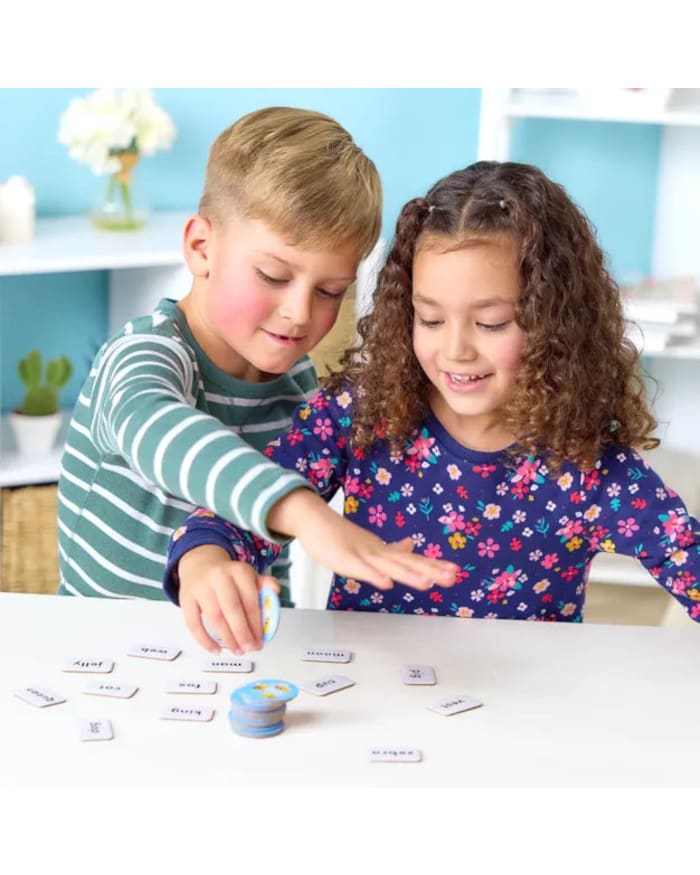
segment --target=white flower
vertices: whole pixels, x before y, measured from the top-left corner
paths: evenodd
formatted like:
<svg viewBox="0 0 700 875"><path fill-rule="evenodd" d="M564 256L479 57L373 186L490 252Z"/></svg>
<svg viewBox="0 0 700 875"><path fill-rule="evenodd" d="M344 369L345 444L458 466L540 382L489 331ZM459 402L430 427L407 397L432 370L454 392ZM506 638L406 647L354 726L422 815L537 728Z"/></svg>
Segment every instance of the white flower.
<svg viewBox="0 0 700 875"><path fill-rule="evenodd" d="M85 97L72 99L60 120L58 140L68 147L69 155L78 162L90 166L95 174L114 173L122 167L116 155L127 151L135 154L150 155L159 150L170 148L175 137L176 129L171 119L154 101L150 91L145 89L128 89L118 92L113 89L98 89Z"/></svg>
<svg viewBox="0 0 700 875"><path fill-rule="evenodd" d="M391 482L392 477L391 473L386 469L382 467L377 470L375 477L376 481L382 485L387 485Z"/></svg>

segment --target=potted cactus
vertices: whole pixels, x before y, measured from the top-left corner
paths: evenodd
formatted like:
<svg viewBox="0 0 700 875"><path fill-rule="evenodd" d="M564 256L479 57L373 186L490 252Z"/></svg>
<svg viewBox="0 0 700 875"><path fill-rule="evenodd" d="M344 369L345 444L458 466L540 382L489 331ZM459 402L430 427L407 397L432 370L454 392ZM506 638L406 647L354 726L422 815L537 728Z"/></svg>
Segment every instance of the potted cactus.
<svg viewBox="0 0 700 875"><path fill-rule="evenodd" d="M22 455L34 457L48 455L54 446L61 423L61 416L59 412L59 391L68 381L72 374L72 363L67 357L61 357L48 361L44 369L41 353L35 350L18 362L18 373L26 388L22 406L10 414L10 419L15 435L19 451Z"/></svg>

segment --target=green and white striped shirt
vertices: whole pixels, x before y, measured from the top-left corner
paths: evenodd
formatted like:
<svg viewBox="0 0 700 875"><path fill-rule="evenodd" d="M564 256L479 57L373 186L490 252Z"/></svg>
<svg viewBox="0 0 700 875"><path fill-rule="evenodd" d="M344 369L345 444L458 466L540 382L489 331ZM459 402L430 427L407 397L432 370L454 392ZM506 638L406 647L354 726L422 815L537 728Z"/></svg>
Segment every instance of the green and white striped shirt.
<svg viewBox="0 0 700 875"><path fill-rule="evenodd" d="M184 315L172 300L162 299L152 315L133 320L101 347L78 399L67 436L58 488L58 527L61 594L164 599L162 581L169 536L197 506L203 506L255 534L280 543L266 528L265 519L272 505L296 487L310 488L307 480L272 463L260 453L269 440L288 427L294 407L316 391L317 378L313 362L305 355L285 374L267 383L250 383L231 377L214 366L196 343ZM284 584L288 581L288 550L284 549L270 571ZM283 603L289 604L288 587L283 588Z"/></svg>

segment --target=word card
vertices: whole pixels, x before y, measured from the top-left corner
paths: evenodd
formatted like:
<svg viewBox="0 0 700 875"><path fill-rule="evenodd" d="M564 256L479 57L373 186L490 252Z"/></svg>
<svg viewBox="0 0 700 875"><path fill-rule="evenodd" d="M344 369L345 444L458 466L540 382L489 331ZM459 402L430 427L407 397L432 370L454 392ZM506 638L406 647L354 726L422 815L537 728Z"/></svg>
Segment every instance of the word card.
<svg viewBox="0 0 700 875"><path fill-rule="evenodd" d="M378 747L370 750L370 756L369 758L371 762L420 762L422 758L421 750L399 747Z"/></svg>
<svg viewBox="0 0 700 875"><path fill-rule="evenodd" d="M216 693L217 687L215 680L207 679L199 680L195 679L169 679L164 692L171 693L211 694Z"/></svg>
<svg viewBox="0 0 700 875"><path fill-rule="evenodd" d="M116 683L112 682L110 683L98 680L89 683L82 692L86 694L120 698L129 698L133 696L139 688L133 684Z"/></svg>
<svg viewBox="0 0 700 875"><path fill-rule="evenodd" d="M160 719L168 719L190 721L199 721L206 722L212 719L214 712L213 708L201 706L192 707L174 706L168 706L161 710L160 715Z"/></svg>
<svg viewBox="0 0 700 875"><path fill-rule="evenodd" d="M356 683L346 676L338 675L328 675L314 681L310 681L299 685L303 690L321 696L341 690L354 685Z"/></svg>
<svg viewBox="0 0 700 875"><path fill-rule="evenodd" d="M208 672L218 672L245 673L253 671L254 665L250 659L243 658L221 657L216 656L207 660L203 667L203 671Z"/></svg>
<svg viewBox="0 0 700 875"><path fill-rule="evenodd" d="M113 739L113 734L111 721L103 719L82 719L78 721L78 732L80 740L87 741L109 740Z"/></svg>
<svg viewBox="0 0 700 875"><path fill-rule="evenodd" d="M148 645L135 645L128 651L128 655L138 657L172 661L180 655L181 651L179 648L167 647Z"/></svg>
<svg viewBox="0 0 700 875"><path fill-rule="evenodd" d="M304 661L313 661L339 663L346 663L350 662L352 655L351 651L338 649L307 648L303 651L301 659Z"/></svg>
<svg viewBox="0 0 700 875"><path fill-rule="evenodd" d="M48 689L34 686L29 686L13 692L19 698L29 704L38 707L44 707L57 704L64 703L66 699Z"/></svg>
<svg viewBox="0 0 700 875"><path fill-rule="evenodd" d="M475 698L468 695L457 695L426 706L431 710L443 715L447 716L483 706L483 702Z"/></svg>
<svg viewBox="0 0 700 875"><path fill-rule="evenodd" d="M433 667L425 665L404 664L401 668L401 678L403 683L409 685L432 685L436 684L436 676Z"/></svg>
<svg viewBox="0 0 700 875"><path fill-rule="evenodd" d="M66 672L91 673L110 673L114 667L114 661L103 659L76 658L74 659L67 659L64 664L62 670Z"/></svg>

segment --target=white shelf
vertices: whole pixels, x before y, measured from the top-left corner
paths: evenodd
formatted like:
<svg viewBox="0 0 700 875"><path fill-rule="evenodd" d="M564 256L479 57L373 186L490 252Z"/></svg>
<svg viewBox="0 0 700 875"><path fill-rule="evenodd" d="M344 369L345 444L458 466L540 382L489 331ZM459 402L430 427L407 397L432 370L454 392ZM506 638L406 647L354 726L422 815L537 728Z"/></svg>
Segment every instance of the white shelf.
<svg viewBox="0 0 700 875"><path fill-rule="evenodd" d="M30 243L0 245L0 277L5 276L96 270L172 266L183 264L181 240L187 213L164 213L153 213L146 226L138 231L101 231L93 227L87 217L79 216L39 219L36 224L35 239Z"/></svg>
<svg viewBox="0 0 700 875"><path fill-rule="evenodd" d="M621 585L659 587L658 583L646 570L639 561L632 557L615 554L600 553L592 561L589 574L588 583L601 583Z"/></svg>
<svg viewBox="0 0 700 875"><path fill-rule="evenodd" d="M700 101L693 97L685 99L681 96L674 95L669 106L661 109L637 96L613 98L606 102L601 101L595 102L586 100L575 94L551 94L539 96L520 92L515 88L504 107L504 114L511 118L543 118L618 122L666 125L700 126ZM677 92L690 91L690 89L676 89Z"/></svg>
<svg viewBox="0 0 700 875"><path fill-rule="evenodd" d="M17 451L14 436L9 421L9 417L5 415L0 417L0 488L56 482L59 476L60 462L67 427L72 411L62 410L63 423L57 437L56 448L51 454L40 458L22 457Z"/></svg>
<svg viewBox="0 0 700 875"><path fill-rule="evenodd" d="M700 345L696 344L690 345L683 345L671 346L665 349L656 351L648 352L642 351L642 356L646 358L665 359L700 360Z"/></svg>
<svg viewBox="0 0 700 875"><path fill-rule="evenodd" d="M110 270L110 316L115 311L114 319L110 319L110 332L115 327L111 323L116 320L121 324L133 315L150 310L153 303L147 296L158 298L179 293L185 287L179 275L185 273L181 242L187 212L155 212L143 229L128 232L102 231L93 227L87 216L78 216L38 219L34 241L26 244L0 245L0 277L94 270ZM0 417L0 487L18 486L57 481L63 442L70 411L65 411L64 426L58 437L55 451L42 459L28 459L18 454L7 416ZM112 289L119 282L121 295L113 302ZM131 269L127 278L119 272L123 269Z"/></svg>

